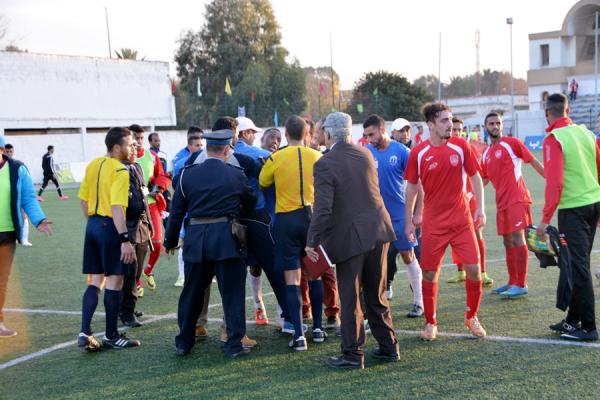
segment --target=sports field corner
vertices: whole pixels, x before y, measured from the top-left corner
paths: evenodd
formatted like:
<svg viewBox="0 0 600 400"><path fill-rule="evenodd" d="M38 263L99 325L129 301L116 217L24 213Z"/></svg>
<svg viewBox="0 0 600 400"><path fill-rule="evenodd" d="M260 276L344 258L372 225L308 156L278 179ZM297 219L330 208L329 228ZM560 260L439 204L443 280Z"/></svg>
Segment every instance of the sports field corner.
<svg viewBox="0 0 600 400"><path fill-rule="evenodd" d="M394 281L394 297L391 302L394 325L400 335L401 361L395 364L381 363L367 356L365 370L340 371L327 368L323 362L326 356L338 354L340 341L332 332L324 344L309 343L309 351L293 354L287 347L289 336L276 332L274 324L274 295L264 296L271 325L261 327L248 322L247 333L260 344L249 356L234 360L224 357L217 339L222 310L216 284L212 293L208 339L198 342L190 355L184 359L174 356L174 336L177 331L175 313L180 289L173 286L177 275L176 258L163 255L156 271L157 291L147 290L138 307L145 312L143 327L129 330L128 335L142 341L140 349L108 350L90 354L76 347L75 341L80 322L81 296L85 283L81 265L84 222L74 190L68 190L71 200L60 202L50 190L42 206L54 223L55 235L46 240L37 231L31 234L32 248L19 247L10 281L5 323L19 332L18 337L0 340L0 399L74 399L111 398L160 399L344 398L578 398L597 398L600 391L597 373L600 357L600 343L583 344L561 341L547 326L560 320L563 314L554 307L558 272L557 268L539 269L536 259L530 258L529 297L515 300L502 300L485 289L479 318L490 336L484 340L471 339L463 325L464 285L445 283L454 271L452 266L443 267L441 278L438 315L440 334L437 341L428 344L419 340L418 333L424 324L423 319L405 319L412 298L404 272L400 270ZM505 283L506 275L502 242L495 234L494 192L489 186L486 191L488 224L485 229L489 275L495 279L494 286ZM527 165L522 169L533 199L534 221L539 220L544 183ZM103 307L100 301L93 325L97 334L104 329ZM592 269L600 268L600 253L593 252ZM247 320L253 320L252 303L247 300ZM374 347L374 340L368 337L366 352ZM272 292L266 281L262 286L265 294Z"/></svg>

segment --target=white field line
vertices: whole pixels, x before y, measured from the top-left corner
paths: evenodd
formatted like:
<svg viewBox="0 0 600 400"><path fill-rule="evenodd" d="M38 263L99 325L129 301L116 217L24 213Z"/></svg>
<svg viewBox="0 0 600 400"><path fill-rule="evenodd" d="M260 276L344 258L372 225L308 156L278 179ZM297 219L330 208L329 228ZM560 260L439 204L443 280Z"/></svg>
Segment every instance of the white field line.
<svg viewBox="0 0 600 400"><path fill-rule="evenodd" d="M33 353L28 354L0 364L0 371L10 367L15 366L28 361L45 355L58 350L77 344L77 340L66 341ZM73 315L81 315L81 312L72 311L52 310L19 309L18 309L7 309L3 311L30 313L39 314L50 314ZM149 318L143 320L144 325L154 322L167 319L176 319L177 317L176 313L168 313L170 314L158 315L148 315ZM221 306L221 303L216 303L208 306L209 309ZM105 332L101 332L93 335L97 337L102 337ZM271 292L263 294L263 297L274 295L274 293ZM249 296L244 299L247 300L252 300L253 296ZM215 322L222 320L220 319L210 319L211 321L216 320ZM100 313L95 313L95 315L100 315Z"/></svg>

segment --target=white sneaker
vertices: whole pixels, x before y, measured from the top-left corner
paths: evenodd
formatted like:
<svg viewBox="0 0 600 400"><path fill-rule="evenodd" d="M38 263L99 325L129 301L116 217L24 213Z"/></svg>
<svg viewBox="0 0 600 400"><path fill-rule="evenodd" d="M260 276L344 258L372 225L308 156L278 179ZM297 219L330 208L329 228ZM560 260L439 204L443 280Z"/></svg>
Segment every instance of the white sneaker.
<svg viewBox="0 0 600 400"><path fill-rule="evenodd" d="M22 241L21 245L24 247L31 247L32 245L32 243L26 240L24 241Z"/></svg>
<svg viewBox="0 0 600 400"><path fill-rule="evenodd" d="M175 287L183 287L184 285L184 276L182 276L180 275L177 279L175 283L174 284Z"/></svg>
<svg viewBox="0 0 600 400"><path fill-rule="evenodd" d="M390 300L393 298L393 287L391 286L390 285L389 289L385 290L385 294L387 299Z"/></svg>

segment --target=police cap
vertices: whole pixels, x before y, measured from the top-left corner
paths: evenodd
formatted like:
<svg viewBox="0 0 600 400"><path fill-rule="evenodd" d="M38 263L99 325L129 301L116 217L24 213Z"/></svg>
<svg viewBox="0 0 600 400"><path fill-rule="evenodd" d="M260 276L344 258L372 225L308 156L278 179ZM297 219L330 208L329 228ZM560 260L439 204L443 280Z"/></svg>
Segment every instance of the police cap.
<svg viewBox="0 0 600 400"><path fill-rule="evenodd" d="M224 130L219 130L206 133L203 134L203 137L206 141L207 145L222 146L226 146L231 144L232 139L234 136L234 131L227 129L222 129Z"/></svg>

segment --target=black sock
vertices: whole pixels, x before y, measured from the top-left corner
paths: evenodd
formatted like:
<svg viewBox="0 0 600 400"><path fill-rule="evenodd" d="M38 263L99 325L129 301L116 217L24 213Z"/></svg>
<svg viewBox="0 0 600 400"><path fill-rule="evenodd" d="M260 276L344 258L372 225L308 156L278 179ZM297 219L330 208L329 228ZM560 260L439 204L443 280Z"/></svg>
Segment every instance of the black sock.
<svg viewBox="0 0 600 400"><path fill-rule="evenodd" d="M296 285L286 285L286 300L290 321L293 324L295 332L294 337L295 339L303 335L302 317L301 313L302 313L301 301L300 286Z"/></svg>
<svg viewBox="0 0 600 400"><path fill-rule="evenodd" d="M314 280L308 282L309 288L309 294L311 303L311 307L313 320L313 329L322 329L322 320L323 298L323 284L322 280Z"/></svg>
<svg viewBox="0 0 600 400"><path fill-rule="evenodd" d="M98 296L100 289L93 285L89 285L84 292L82 302L82 314L81 331L87 335L92 335L91 326L91 322L98 303Z"/></svg>
<svg viewBox="0 0 600 400"><path fill-rule="evenodd" d="M41 196L43 191L43 189L40 189L38 192L38 196Z"/></svg>
<svg viewBox="0 0 600 400"><path fill-rule="evenodd" d="M109 339L113 339L117 336L118 332L117 328L119 308L120 296L120 291L116 290L105 289L104 298L104 303L106 314L106 327L105 336Z"/></svg>
<svg viewBox="0 0 600 400"><path fill-rule="evenodd" d="M62 197L62 192L60 187L58 187L57 190L59 197Z"/></svg>

